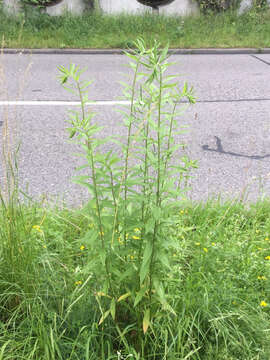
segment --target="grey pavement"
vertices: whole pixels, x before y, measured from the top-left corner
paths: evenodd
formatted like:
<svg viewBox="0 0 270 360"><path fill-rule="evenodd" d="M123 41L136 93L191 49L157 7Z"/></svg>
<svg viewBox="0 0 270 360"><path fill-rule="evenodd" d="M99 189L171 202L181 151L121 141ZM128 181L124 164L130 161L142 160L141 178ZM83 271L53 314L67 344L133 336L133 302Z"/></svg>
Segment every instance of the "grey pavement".
<svg viewBox="0 0 270 360"><path fill-rule="evenodd" d="M18 91L23 78L24 80L24 94L19 94L19 98L26 100L73 100L77 98L65 91L57 82L58 66L62 65L67 66L72 62L86 69L85 78L94 81L92 89L89 94L89 98L93 100L108 100L117 99L121 94L121 86L118 81L125 81L129 69L125 66L128 62L127 58L121 55L17 55L7 54L3 56L2 63L5 70L9 89L9 97L14 98ZM266 64L257 59L269 59L270 55L177 55L170 58L178 64L171 67L169 72L180 76L179 81L185 81L194 86L199 101L257 99L270 97L270 85L267 74L269 70ZM0 100L5 99L6 95L0 89Z"/></svg>
<svg viewBox="0 0 270 360"><path fill-rule="evenodd" d="M194 171L188 196L193 200L206 200L209 196L214 197L221 195L222 198L243 197L253 201L262 195L270 195L270 74L270 55L241 55L176 55L170 58L178 63L170 67L170 73L180 75L180 81L186 81L193 86L197 97L197 104L188 108L178 122L189 126L188 133L179 138L179 142L184 141L187 145L186 153L193 159L198 160L198 169ZM63 198L69 203L77 204L87 199L87 195L78 185L71 183L71 177L79 163L78 159L72 155L74 147L67 143L66 122L69 105L55 107L51 104L47 106L32 106L0 107L0 122L7 112L11 123L16 121L19 137L22 142L20 157L20 175L23 186L29 183L29 194L38 198L43 194ZM77 98L63 90L57 81L57 66L73 63L87 68L85 78L94 81L88 97L93 100L117 100L121 94L121 86L118 80L125 80L130 71L124 65L128 60L122 55L60 55L44 54L26 55L4 54L1 61L6 75L4 83L8 87L7 92L0 86L0 100L27 100L32 101L49 100L77 100ZM108 134L123 132L119 115L115 110L116 106L93 106L97 121L105 125ZM24 90L18 88L23 83ZM30 65L30 71L25 71Z"/></svg>

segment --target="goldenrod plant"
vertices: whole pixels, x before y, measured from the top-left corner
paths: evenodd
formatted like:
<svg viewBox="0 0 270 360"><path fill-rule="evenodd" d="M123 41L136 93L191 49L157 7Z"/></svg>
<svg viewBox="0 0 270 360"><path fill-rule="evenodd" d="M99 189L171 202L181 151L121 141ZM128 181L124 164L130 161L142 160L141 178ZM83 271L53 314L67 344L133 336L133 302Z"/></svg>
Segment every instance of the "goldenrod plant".
<svg viewBox="0 0 270 360"><path fill-rule="evenodd" d="M81 102L81 111L71 113L69 135L80 145L86 165L81 168L88 168L89 175L77 176L75 181L88 188L90 194L89 209L89 221L95 224L81 240L87 247L90 256L85 269L96 279L96 296L101 311L100 326L109 315L114 322L120 336L136 330L136 344L147 331L153 332L152 324L157 316L176 316L168 296L170 283L167 278L167 273L174 264L171 261L173 252L179 250L181 246L177 234L171 229L176 223L174 211L185 190L181 185L181 180L196 164L185 155L179 155L177 163L173 159L181 144L175 142L175 133L180 134L182 125L178 110L181 99L186 98L191 103L196 102L192 93L185 82L181 88L175 76L166 76L166 71L171 64L168 59L168 47L160 51L160 44L156 42L152 48L146 49L143 39L136 40L135 51L125 53L130 58L130 66L133 71L132 85L125 84L124 90L125 98L130 101L130 106L123 114L123 119L126 130L126 139L122 140L114 137L102 138L101 133L102 129L91 112L87 112L88 90L90 83L81 80L82 71L73 64L68 68L59 67L61 83L72 92L77 91ZM118 155L113 151L106 151L106 146L116 142L120 146L122 154ZM128 324L124 319L129 318Z"/></svg>

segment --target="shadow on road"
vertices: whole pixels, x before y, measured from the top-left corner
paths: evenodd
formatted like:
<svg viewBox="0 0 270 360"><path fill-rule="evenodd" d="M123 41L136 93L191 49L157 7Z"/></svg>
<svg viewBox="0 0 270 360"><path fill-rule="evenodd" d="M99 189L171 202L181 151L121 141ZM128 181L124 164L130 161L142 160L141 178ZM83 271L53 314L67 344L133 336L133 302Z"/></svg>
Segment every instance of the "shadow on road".
<svg viewBox="0 0 270 360"><path fill-rule="evenodd" d="M221 141L221 140L219 137L215 136L217 148L215 149L213 149L209 148L209 145L203 145L202 148L203 150L208 151L216 152L220 154L230 155L231 156L247 158L257 160L259 160L270 157L270 154L262 155L264 156L256 155L249 155L241 154L229 151L225 151L223 148Z"/></svg>

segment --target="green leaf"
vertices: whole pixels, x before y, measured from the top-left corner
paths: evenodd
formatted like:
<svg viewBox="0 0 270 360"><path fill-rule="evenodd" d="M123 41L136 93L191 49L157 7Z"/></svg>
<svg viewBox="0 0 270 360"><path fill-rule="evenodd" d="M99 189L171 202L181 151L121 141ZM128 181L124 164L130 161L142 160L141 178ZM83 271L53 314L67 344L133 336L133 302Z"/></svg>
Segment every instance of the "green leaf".
<svg viewBox="0 0 270 360"><path fill-rule="evenodd" d="M171 306L171 304L170 306L166 300L162 305L162 308L166 311L168 311L175 316L176 316L176 312L174 310Z"/></svg>
<svg viewBox="0 0 270 360"><path fill-rule="evenodd" d="M147 289L146 285L145 287L144 285L137 294L134 302L134 307L136 307L142 299L145 294L145 293Z"/></svg>
<svg viewBox="0 0 270 360"><path fill-rule="evenodd" d="M142 284L145 279L146 276L149 271L150 261L153 249L152 245L153 244L149 241L146 246L144 251L142 264L140 270L140 283Z"/></svg>
<svg viewBox="0 0 270 360"><path fill-rule="evenodd" d="M143 323L143 330L144 334L146 333L150 324L150 309L147 309L144 314Z"/></svg>
<svg viewBox="0 0 270 360"><path fill-rule="evenodd" d="M105 293L101 291L99 292L98 293L97 291L96 296L100 297L104 297L111 298L110 296Z"/></svg>
<svg viewBox="0 0 270 360"><path fill-rule="evenodd" d="M100 249L100 254L99 252L100 259L104 267L106 264L106 250L104 249Z"/></svg>
<svg viewBox="0 0 270 360"><path fill-rule="evenodd" d="M101 317L99 322L98 325L101 325L108 316L110 314L111 310L107 310Z"/></svg>
<svg viewBox="0 0 270 360"><path fill-rule="evenodd" d="M113 319L114 321L115 319L116 305L114 297L111 301L110 308L110 312Z"/></svg>
<svg viewBox="0 0 270 360"><path fill-rule="evenodd" d="M73 180L73 182L83 186L87 188L90 193L90 194L95 195L94 189L93 185L84 181L79 177L75 177L71 180ZM87 176L85 177L89 178L89 176Z"/></svg>
<svg viewBox="0 0 270 360"><path fill-rule="evenodd" d="M131 295L131 292L128 292L122 295L118 298L117 302L119 302L125 299Z"/></svg>
<svg viewBox="0 0 270 360"><path fill-rule="evenodd" d="M96 245L96 241L98 237L98 232L94 229L90 229L92 230L88 230L82 238L81 237L79 241L80 245L82 243L91 248L91 247Z"/></svg>
<svg viewBox="0 0 270 360"><path fill-rule="evenodd" d="M169 44L167 44L163 50L160 56L160 60L161 62L165 61L168 55Z"/></svg>
<svg viewBox="0 0 270 360"><path fill-rule="evenodd" d="M164 85L163 85L162 89L163 87L163 91L164 89L173 88L177 86L177 83L172 83Z"/></svg>
<svg viewBox="0 0 270 360"><path fill-rule="evenodd" d="M131 54L131 53L124 51L125 55L127 56L136 62L138 62L138 60L136 56Z"/></svg>
<svg viewBox="0 0 270 360"><path fill-rule="evenodd" d="M6 348L9 344L11 341L12 340L9 340L3 344L1 348L0 355L0 360L3 360L4 358L4 353Z"/></svg>
<svg viewBox="0 0 270 360"><path fill-rule="evenodd" d="M71 129L70 132L69 138L71 138L69 139L73 138L76 133L76 129Z"/></svg>
<svg viewBox="0 0 270 360"><path fill-rule="evenodd" d="M125 279L129 277L133 277L134 273L134 271L133 267L129 267L128 269L123 272L123 270L122 268L118 277L118 280L120 283Z"/></svg>
<svg viewBox="0 0 270 360"><path fill-rule="evenodd" d="M157 294L159 298L159 302L160 300L161 304L163 304L167 301L166 300L164 289L162 283L156 278L154 278L153 281L153 286L156 291Z"/></svg>
<svg viewBox="0 0 270 360"><path fill-rule="evenodd" d="M151 219L148 219L145 225L145 234L153 234L154 230L155 220L153 218L149 218Z"/></svg>
<svg viewBox="0 0 270 360"><path fill-rule="evenodd" d="M86 164L82 165L78 167L75 168L75 171L79 171L85 169L85 168L89 168L89 164ZM90 176L87 177L90 178Z"/></svg>
<svg viewBox="0 0 270 360"><path fill-rule="evenodd" d="M160 251L158 254L158 259L165 267L169 269L171 268L168 258L167 254L163 251Z"/></svg>

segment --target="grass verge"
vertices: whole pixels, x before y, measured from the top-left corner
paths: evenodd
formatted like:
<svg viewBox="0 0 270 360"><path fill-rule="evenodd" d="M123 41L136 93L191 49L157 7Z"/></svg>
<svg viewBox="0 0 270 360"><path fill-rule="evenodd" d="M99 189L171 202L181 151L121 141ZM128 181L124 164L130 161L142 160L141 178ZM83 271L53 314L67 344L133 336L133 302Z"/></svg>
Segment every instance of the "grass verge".
<svg viewBox="0 0 270 360"><path fill-rule="evenodd" d="M176 212L178 225L177 232L182 251L172 254L173 268L167 275L174 283L170 290L170 297L177 312L176 316L168 315L165 322L157 317L153 323L151 335L146 334L142 348L135 350L130 346L137 330L128 331L129 319L125 319L126 333L120 336L112 319L107 318L102 325L98 325L100 318L96 296L100 285L98 279L86 273L87 264L94 260L84 240L85 234L93 224L88 224L87 209L68 210L52 209L32 205L8 209L2 205L0 209L0 252L1 256L0 275L0 359L86 359L122 359L126 359L129 354L138 359L236 359L269 359L269 331L270 301L269 293L270 267L270 201L263 201L248 207L239 203L213 203L188 205ZM188 234L180 229L193 228Z"/></svg>
<svg viewBox="0 0 270 360"><path fill-rule="evenodd" d="M169 17L148 15L140 16L123 15L115 16L88 13L81 17L64 16L60 17L50 17L44 14L30 13L16 19L8 17L0 11L0 38L5 37L5 47L10 48L125 48L131 45L133 41L139 37L143 38L148 46L152 46L155 38L164 46L169 42L172 48L202 48L217 47L221 48L248 47L261 48L270 47L269 33L270 29L270 14L268 10L260 11L255 10L239 17L233 12L222 13L217 15L212 14L196 17Z"/></svg>

